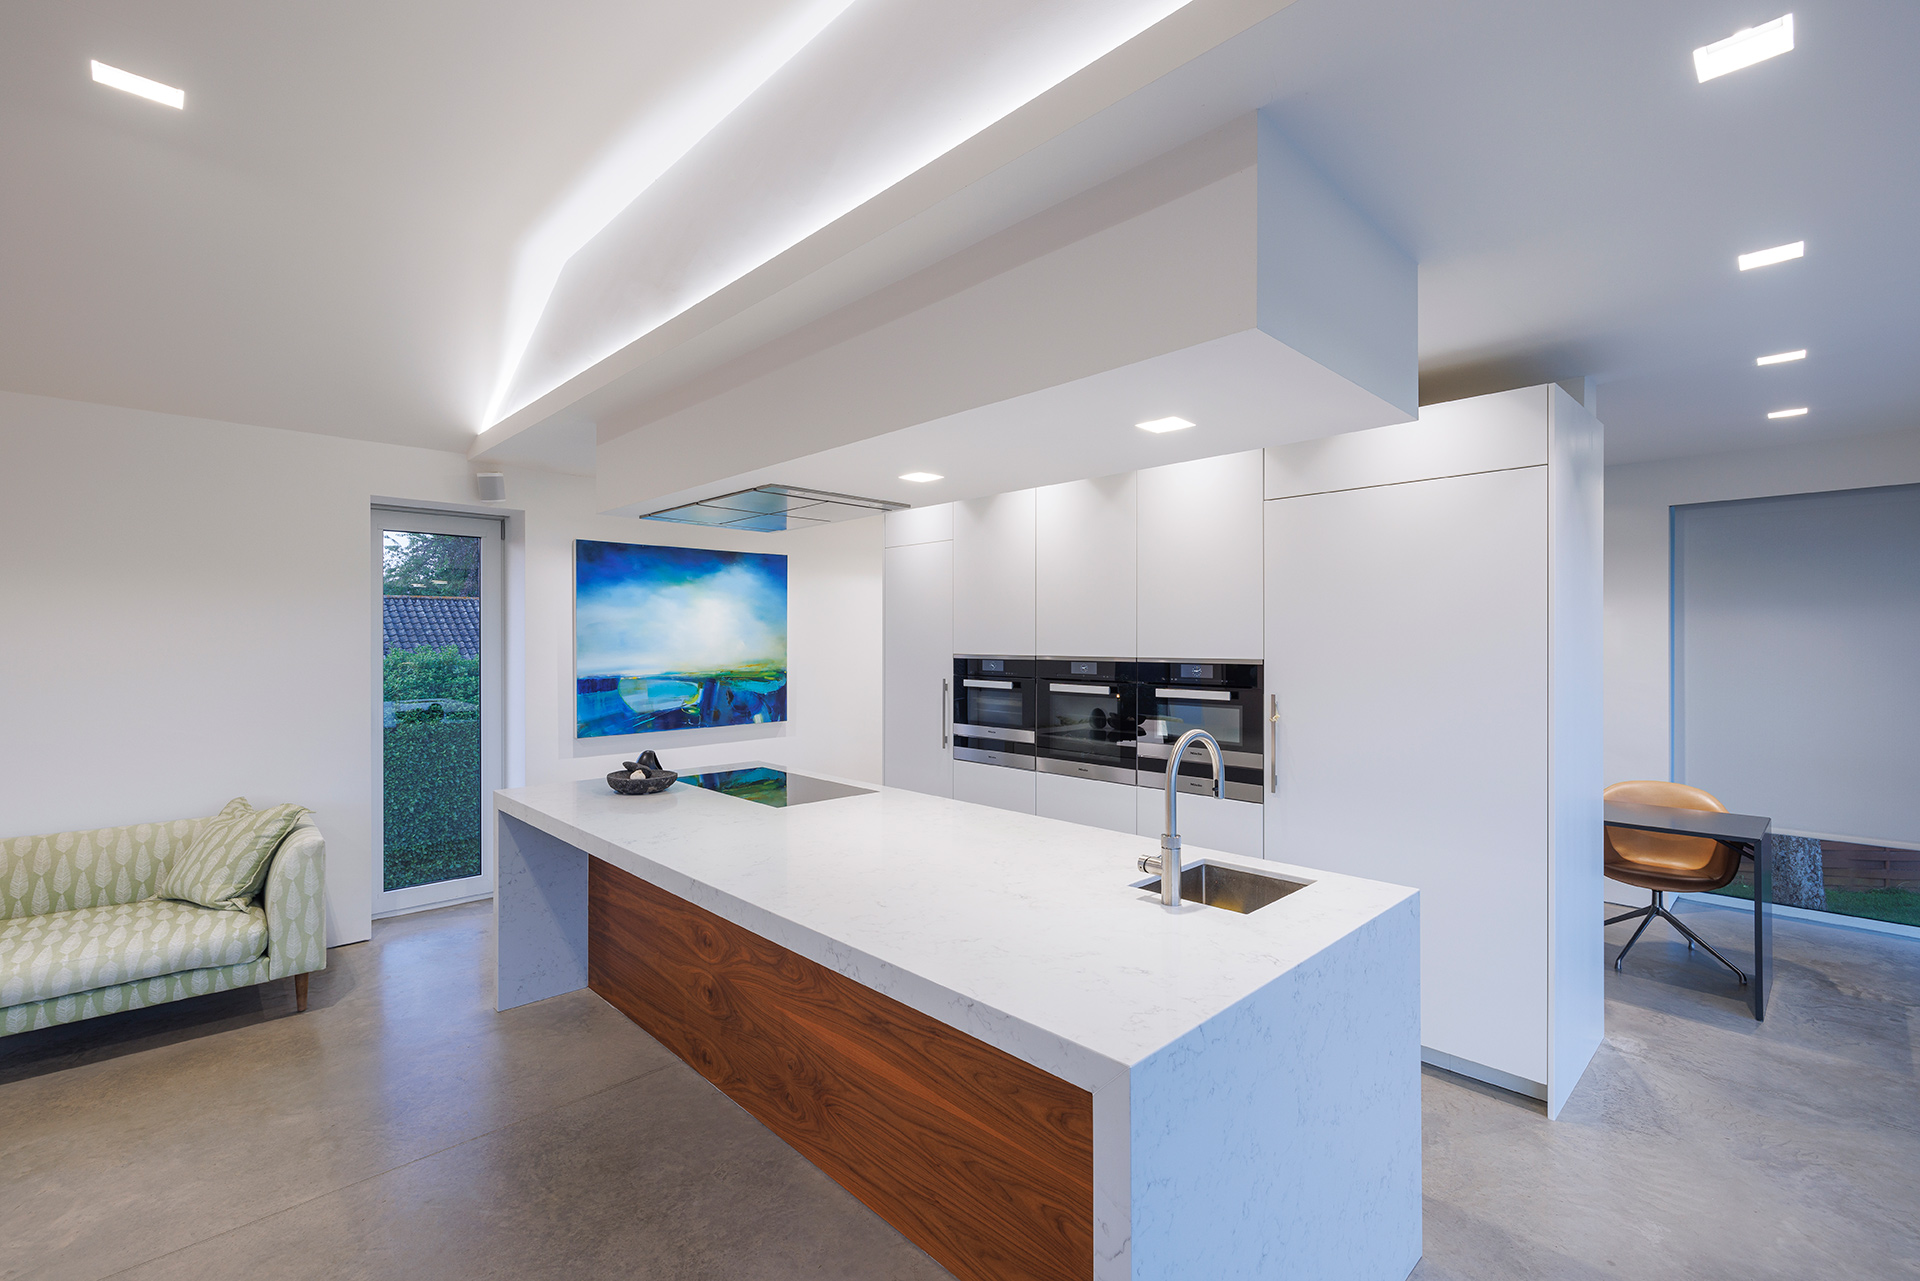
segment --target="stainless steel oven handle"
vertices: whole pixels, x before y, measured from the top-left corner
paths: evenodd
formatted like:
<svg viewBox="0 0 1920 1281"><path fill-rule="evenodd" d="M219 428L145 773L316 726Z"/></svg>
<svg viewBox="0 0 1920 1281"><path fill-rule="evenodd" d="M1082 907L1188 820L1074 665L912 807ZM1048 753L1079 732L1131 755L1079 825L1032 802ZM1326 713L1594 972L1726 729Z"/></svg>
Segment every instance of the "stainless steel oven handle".
<svg viewBox="0 0 1920 1281"><path fill-rule="evenodd" d="M953 733L957 736L973 738L987 738L1026 743L1033 743L1036 739L1035 731L994 726L982 726L960 723L953 725Z"/></svg>
<svg viewBox="0 0 1920 1281"><path fill-rule="evenodd" d="M1063 683L1055 683L1049 682L1048 689L1053 692L1104 695L1111 695L1113 691L1112 686L1102 685Z"/></svg>
<svg viewBox="0 0 1920 1281"><path fill-rule="evenodd" d="M1271 744L1269 761L1270 783L1270 792L1277 795L1278 771L1278 757L1279 743L1278 738L1280 718L1277 705L1277 693L1270 696L1271 713L1269 719Z"/></svg>
<svg viewBox="0 0 1920 1281"><path fill-rule="evenodd" d="M962 681L963 687L972 688L1006 690L1011 690L1015 688L1013 681L990 680L967 678Z"/></svg>
<svg viewBox="0 0 1920 1281"><path fill-rule="evenodd" d="M1211 701L1232 701L1235 695L1230 691L1206 689L1181 689L1155 688L1154 693L1156 698L1177 700L1184 699Z"/></svg>

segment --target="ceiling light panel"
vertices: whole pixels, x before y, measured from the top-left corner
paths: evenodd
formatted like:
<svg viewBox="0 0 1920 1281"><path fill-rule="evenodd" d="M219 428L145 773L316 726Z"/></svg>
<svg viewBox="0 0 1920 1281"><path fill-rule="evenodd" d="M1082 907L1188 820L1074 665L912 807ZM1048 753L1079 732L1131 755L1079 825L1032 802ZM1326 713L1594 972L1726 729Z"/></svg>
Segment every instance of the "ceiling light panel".
<svg viewBox="0 0 1920 1281"><path fill-rule="evenodd" d="M1805 407L1795 407L1769 412L1767 415L1768 419L1773 420L1797 417L1806 415L1810 411Z"/></svg>
<svg viewBox="0 0 1920 1281"><path fill-rule="evenodd" d="M97 82L175 109L183 109L185 95L183 90L128 72L94 60L91 64L92 79Z"/></svg>
<svg viewBox="0 0 1920 1281"><path fill-rule="evenodd" d="M1757 357L1755 364L1762 367L1772 365L1793 362L1805 359L1807 355L1806 349L1802 349Z"/></svg>
<svg viewBox="0 0 1920 1281"><path fill-rule="evenodd" d="M933 473L916 471L903 474L898 478L905 481L919 483L927 483L944 479L942 475Z"/></svg>
<svg viewBox="0 0 1920 1281"><path fill-rule="evenodd" d="M1158 434L1181 430L1193 427L1195 423L1181 418L1171 416L1137 423L1139 429Z"/></svg>
<svg viewBox="0 0 1920 1281"><path fill-rule="evenodd" d="M1743 29L1725 39L1692 51L1699 82L1703 83L1790 51L1795 47L1793 15L1790 13L1756 27Z"/></svg>
<svg viewBox="0 0 1920 1281"><path fill-rule="evenodd" d="M1804 240L1736 256L1739 271L1746 271L1804 257Z"/></svg>

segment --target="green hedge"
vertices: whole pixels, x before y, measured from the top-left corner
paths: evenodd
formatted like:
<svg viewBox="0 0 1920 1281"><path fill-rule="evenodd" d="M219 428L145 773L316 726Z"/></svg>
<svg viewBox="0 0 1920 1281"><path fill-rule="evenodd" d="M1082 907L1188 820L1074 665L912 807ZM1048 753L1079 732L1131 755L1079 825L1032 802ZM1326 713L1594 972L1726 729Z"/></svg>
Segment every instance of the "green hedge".
<svg viewBox="0 0 1920 1281"><path fill-rule="evenodd" d="M440 698L475 704L479 701L480 660L463 658L452 645L440 648L422 647L389 652L383 658L383 699L393 702Z"/></svg>
<svg viewBox="0 0 1920 1281"><path fill-rule="evenodd" d="M472 719L404 722L384 730L384 888L389 890L479 874L482 803L480 771L480 724Z"/></svg>

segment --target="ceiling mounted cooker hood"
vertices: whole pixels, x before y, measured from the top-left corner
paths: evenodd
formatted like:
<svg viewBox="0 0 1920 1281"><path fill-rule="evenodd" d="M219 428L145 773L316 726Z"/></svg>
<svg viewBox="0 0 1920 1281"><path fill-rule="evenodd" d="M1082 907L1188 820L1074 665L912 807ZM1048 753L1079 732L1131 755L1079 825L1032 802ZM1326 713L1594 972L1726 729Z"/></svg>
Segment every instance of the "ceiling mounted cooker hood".
<svg viewBox="0 0 1920 1281"><path fill-rule="evenodd" d="M906 509L909 504L774 484L768 484L641 515L642 519L762 532L807 529L822 524Z"/></svg>

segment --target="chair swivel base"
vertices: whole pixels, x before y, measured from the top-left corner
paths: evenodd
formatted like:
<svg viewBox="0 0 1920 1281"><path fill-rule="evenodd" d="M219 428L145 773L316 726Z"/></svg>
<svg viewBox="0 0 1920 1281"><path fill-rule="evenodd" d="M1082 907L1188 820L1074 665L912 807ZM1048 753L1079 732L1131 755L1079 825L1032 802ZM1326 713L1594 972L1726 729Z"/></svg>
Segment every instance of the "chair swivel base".
<svg viewBox="0 0 1920 1281"><path fill-rule="evenodd" d="M1733 972L1742 986L1748 983L1748 976L1698 936L1665 907L1663 891L1653 890L1651 904L1647 907L1633 910L1605 920L1605 924L1610 925L1636 918L1645 918L1616 958L1614 968L1619 971L1626 956L1656 916L1667 921L1688 940L1690 949L1696 944Z"/></svg>

